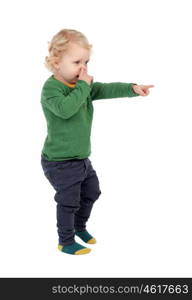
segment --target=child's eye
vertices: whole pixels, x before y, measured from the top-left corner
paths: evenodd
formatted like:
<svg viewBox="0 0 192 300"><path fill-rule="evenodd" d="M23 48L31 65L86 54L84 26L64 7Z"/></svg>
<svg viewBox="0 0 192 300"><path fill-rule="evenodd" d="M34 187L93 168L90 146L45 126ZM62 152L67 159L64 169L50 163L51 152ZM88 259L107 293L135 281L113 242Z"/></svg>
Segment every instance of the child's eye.
<svg viewBox="0 0 192 300"><path fill-rule="evenodd" d="M80 61L75 61L74 63L78 64ZM86 61L86 65L88 62L90 61Z"/></svg>

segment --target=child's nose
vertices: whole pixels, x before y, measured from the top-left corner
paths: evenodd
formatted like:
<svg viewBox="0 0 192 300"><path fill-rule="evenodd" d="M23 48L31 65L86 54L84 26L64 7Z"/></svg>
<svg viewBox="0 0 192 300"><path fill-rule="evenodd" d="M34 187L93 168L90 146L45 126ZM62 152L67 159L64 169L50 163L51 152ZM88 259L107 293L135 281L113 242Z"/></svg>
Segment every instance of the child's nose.
<svg viewBox="0 0 192 300"><path fill-rule="evenodd" d="M82 64L81 67L81 69L87 70L87 65Z"/></svg>

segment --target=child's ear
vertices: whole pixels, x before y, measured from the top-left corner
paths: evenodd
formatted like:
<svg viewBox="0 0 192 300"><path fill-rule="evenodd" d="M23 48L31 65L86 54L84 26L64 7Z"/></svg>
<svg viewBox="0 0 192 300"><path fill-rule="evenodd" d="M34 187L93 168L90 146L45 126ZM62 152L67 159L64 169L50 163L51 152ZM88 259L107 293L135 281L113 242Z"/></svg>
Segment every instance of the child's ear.
<svg viewBox="0 0 192 300"><path fill-rule="evenodd" d="M57 71L59 68L59 63L58 59L55 59L53 62L54 67Z"/></svg>
<svg viewBox="0 0 192 300"><path fill-rule="evenodd" d="M59 63L58 62L54 62L53 64L55 69L58 70L59 68Z"/></svg>

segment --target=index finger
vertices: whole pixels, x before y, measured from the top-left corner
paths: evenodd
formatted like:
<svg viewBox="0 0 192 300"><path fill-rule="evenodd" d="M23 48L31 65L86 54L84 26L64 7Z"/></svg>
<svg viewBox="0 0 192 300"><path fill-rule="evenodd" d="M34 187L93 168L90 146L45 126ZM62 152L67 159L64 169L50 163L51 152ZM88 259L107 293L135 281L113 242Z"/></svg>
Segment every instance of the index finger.
<svg viewBox="0 0 192 300"><path fill-rule="evenodd" d="M154 87L154 85L148 85L145 87L150 88Z"/></svg>

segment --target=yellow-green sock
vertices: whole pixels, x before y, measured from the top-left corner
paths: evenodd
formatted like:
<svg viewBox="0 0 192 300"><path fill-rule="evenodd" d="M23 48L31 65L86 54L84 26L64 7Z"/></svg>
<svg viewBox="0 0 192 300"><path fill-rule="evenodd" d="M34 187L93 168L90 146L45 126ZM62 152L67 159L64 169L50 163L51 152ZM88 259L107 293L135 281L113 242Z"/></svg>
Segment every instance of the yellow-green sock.
<svg viewBox="0 0 192 300"><path fill-rule="evenodd" d="M86 243L90 244L94 244L96 243L96 239L86 230L82 231L76 231L75 234L76 235L82 240Z"/></svg>
<svg viewBox="0 0 192 300"><path fill-rule="evenodd" d="M58 249L63 252L69 254L76 255L87 254L92 250L81 245L76 242L72 243L74 244L66 245L58 245Z"/></svg>

